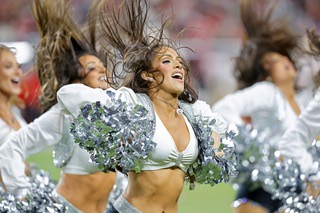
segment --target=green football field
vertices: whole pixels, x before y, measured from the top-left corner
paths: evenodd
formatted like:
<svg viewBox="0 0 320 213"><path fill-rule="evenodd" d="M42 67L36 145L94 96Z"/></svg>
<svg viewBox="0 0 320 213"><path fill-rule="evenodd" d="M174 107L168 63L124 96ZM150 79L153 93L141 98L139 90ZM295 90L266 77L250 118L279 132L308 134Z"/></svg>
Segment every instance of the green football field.
<svg viewBox="0 0 320 213"><path fill-rule="evenodd" d="M232 189L231 185L222 183L212 187L204 185L196 185L196 190L189 190L187 184L185 187L179 201L179 212L182 213L231 213L231 203L235 194L234 190ZM51 150L49 149L45 151L36 155L29 157L28 161L36 164L39 168L44 169L49 172L53 179L58 180L60 172L58 168L53 167Z"/></svg>

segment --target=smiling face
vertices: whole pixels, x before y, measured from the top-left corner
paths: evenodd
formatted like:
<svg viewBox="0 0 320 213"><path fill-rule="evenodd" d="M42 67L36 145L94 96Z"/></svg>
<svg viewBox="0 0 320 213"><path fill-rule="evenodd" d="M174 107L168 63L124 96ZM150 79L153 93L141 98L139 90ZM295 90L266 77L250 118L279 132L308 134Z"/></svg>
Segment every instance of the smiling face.
<svg viewBox="0 0 320 213"><path fill-rule="evenodd" d="M10 50L4 49L0 52L0 93L9 98L13 96L18 96L21 92L21 82L22 76L23 74L19 64L18 64L15 56Z"/></svg>
<svg viewBox="0 0 320 213"><path fill-rule="evenodd" d="M267 71L272 79L273 83L278 84L287 83L291 83L293 82L295 78L297 73L295 68L293 64L289 59L288 57L282 55L277 53L272 52L264 55L262 59L263 68Z"/></svg>
<svg viewBox="0 0 320 213"><path fill-rule="evenodd" d="M182 59L174 49L167 47L163 47L156 54L152 61L152 67L158 71L153 73L153 77L155 80L154 84L159 85L160 90L171 94L177 96L184 91L184 84L186 72L183 67Z"/></svg>
<svg viewBox="0 0 320 213"><path fill-rule="evenodd" d="M102 62L101 63L100 59L93 55L84 55L79 58L79 61L84 70L85 76L82 82L84 84L87 86L94 88L100 88L105 89L109 88L109 84L106 81L106 69Z"/></svg>

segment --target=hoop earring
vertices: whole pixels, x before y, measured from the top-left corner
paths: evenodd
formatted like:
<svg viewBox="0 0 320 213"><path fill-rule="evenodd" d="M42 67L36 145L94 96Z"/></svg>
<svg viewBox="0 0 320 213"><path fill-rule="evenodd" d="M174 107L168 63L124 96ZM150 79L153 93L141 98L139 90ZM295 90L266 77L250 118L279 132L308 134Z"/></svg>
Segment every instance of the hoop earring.
<svg viewBox="0 0 320 213"><path fill-rule="evenodd" d="M153 83L155 80L154 78L150 77L149 80L149 82Z"/></svg>

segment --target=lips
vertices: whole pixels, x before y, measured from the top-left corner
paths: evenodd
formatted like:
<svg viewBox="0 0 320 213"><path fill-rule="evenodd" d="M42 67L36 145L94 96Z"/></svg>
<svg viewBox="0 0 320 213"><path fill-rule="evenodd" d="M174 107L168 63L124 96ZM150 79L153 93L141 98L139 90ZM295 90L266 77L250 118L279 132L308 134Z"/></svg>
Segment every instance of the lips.
<svg viewBox="0 0 320 213"><path fill-rule="evenodd" d="M107 80L107 76L102 76L97 80L100 81L106 81Z"/></svg>
<svg viewBox="0 0 320 213"><path fill-rule="evenodd" d="M180 72L175 72L174 74L173 72L172 78L180 80L183 80L183 74Z"/></svg>
<svg viewBox="0 0 320 213"><path fill-rule="evenodd" d="M13 78L12 80L11 78L11 82L15 84L19 84L20 82L20 78Z"/></svg>

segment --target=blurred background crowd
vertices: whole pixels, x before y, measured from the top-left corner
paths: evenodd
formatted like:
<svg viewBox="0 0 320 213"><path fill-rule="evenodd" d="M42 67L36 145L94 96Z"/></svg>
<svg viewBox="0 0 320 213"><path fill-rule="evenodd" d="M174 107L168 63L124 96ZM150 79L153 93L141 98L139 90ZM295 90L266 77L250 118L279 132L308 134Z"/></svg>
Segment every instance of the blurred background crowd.
<svg viewBox="0 0 320 213"><path fill-rule="evenodd" d="M173 34L185 29L181 45L190 47L194 52L188 51L186 56L191 61L192 69L198 87L201 98L212 104L228 93L233 92L236 88L236 83L232 74L233 64L232 58L238 54L241 42L245 37L239 16L239 7L238 0L151 0L151 8L154 20L162 21L160 17L174 15L174 24L172 30ZM37 33L37 27L31 13L30 4L30 0L1 0L0 9L0 43L17 42L18 59L22 65L22 69L25 73L23 84L23 92L20 96L25 100L26 106L24 115L28 123L40 114L37 97L39 92L37 78L35 73L31 72L34 59L34 48L38 43L39 37ZM314 28L320 29L320 0L280 0L276 10L276 16L285 16L292 22L292 27L297 34L303 35L307 29ZM85 16L91 0L71 0L73 5L75 18L80 22L85 21ZM257 0L262 7L267 6L269 0Z"/></svg>

